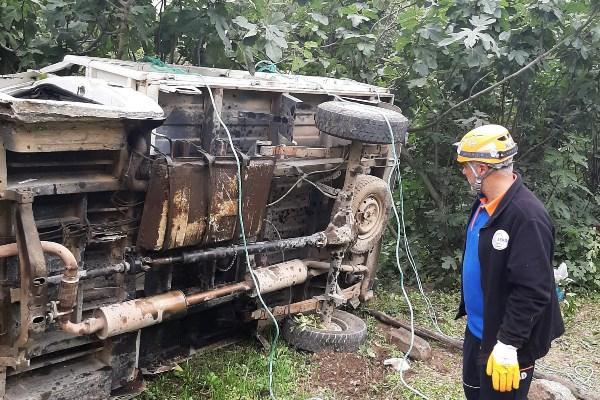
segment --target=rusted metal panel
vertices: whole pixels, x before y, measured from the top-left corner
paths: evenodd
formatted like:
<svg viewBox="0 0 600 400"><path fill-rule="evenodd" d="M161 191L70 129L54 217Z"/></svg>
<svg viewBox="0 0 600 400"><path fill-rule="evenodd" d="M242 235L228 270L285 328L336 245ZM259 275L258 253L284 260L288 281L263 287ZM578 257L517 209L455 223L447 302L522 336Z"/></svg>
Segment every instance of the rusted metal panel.
<svg viewBox="0 0 600 400"><path fill-rule="evenodd" d="M206 89L212 91L212 99L208 93L203 95L204 103L204 119L202 127L202 144L205 149L210 150L213 138L218 137L222 129L218 117L222 110L223 106L223 90L221 87L216 89Z"/></svg>
<svg viewBox="0 0 600 400"><path fill-rule="evenodd" d="M243 193L242 205L244 226L246 235L251 237L257 235L261 230L266 211L266 205L268 200L275 164L273 159L265 158L260 159L252 159L243 171L244 177L242 189Z"/></svg>
<svg viewBox="0 0 600 400"><path fill-rule="evenodd" d="M153 166L138 238L138 245L142 248L150 250L170 249L195 245L203 243L208 244L232 240L239 231L238 222L238 193L237 168L233 157L219 157L210 165L203 160L172 161L167 167L162 160ZM252 159L243 169L243 184L244 189L243 203L245 231L248 236L256 236L261 230L274 169L274 160L266 157Z"/></svg>
<svg viewBox="0 0 600 400"><path fill-rule="evenodd" d="M207 214L208 200L207 196L208 178L208 169L203 161L172 162L168 164L163 160L159 160L153 165L138 236L138 246L148 250L170 249L200 244L205 234L208 220Z"/></svg>
<svg viewBox="0 0 600 400"><path fill-rule="evenodd" d="M165 242L165 238L169 207L169 191L168 170L166 162L162 159L158 159L153 164L152 168L142 216L138 233L137 244L141 248L149 250L160 250Z"/></svg>
<svg viewBox="0 0 600 400"><path fill-rule="evenodd" d="M167 241L163 247L168 249L188 246L201 243L207 226L207 206L206 185L208 181L207 168L203 162L190 162L180 163L174 162L169 168L169 190L171 194L170 201L169 216L167 226Z"/></svg>
<svg viewBox="0 0 600 400"><path fill-rule="evenodd" d="M237 224L238 204L238 194L237 167L230 157L218 157L216 162L210 167L209 202L209 222L205 241L207 244L231 240L233 240Z"/></svg>
<svg viewBox="0 0 600 400"><path fill-rule="evenodd" d="M5 400L42 399L88 399L92 400L109 399L111 387L111 369L106 367L106 364L96 360L92 355L84 358L61 364L61 368L48 366L33 373L16 375L8 378Z"/></svg>

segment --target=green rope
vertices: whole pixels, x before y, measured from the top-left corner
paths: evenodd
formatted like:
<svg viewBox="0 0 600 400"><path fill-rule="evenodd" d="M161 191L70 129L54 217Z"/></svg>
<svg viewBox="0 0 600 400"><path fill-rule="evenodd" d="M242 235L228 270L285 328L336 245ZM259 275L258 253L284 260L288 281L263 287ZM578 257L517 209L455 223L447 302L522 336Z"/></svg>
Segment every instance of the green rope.
<svg viewBox="0 0 600 400"><path fill-rule="evenodd" d="M155 71L168 73L179 74L188 74L188 72L182 69L168 64L156 57L148 56L144 56L142 61L150 63L152 67Z"/></svg>
<svg viewBox="0 0 600 400"><path fill-rule="evenodd" d="M278 73L277 66L272 62L268 60L262 60L257 63L255 67L257 72L259 72Z"/></svg>

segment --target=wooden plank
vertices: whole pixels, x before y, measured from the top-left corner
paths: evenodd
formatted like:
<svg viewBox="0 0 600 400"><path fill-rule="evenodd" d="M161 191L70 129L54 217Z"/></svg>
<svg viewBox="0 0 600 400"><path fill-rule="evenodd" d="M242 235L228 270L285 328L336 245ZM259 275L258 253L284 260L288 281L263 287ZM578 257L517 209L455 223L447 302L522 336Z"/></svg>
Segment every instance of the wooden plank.
<svg viewBox="0 0 600 400"><path fill-rule="evenodd" d="M40 152L95 150L119 150L125 146L125 131L121 121L103 121L103 123L93 122L66 122L50 122L31 124L16 124L7 129L2 129L1 134L6 149L11 151L27 153Z"/></svg>
<svg viewBox="0 0 600 400"><path fill-rule="evenodd" d="M204 122L202 128L202 147L205 149L211 149L211 144L214 144L212 139L220 136L222 129L218 117L222 110L223 106L223 88L213 89L212 90L214 102L214 106L209 93L204 94ZM208 92L207 88L206 92Z"/></svg>

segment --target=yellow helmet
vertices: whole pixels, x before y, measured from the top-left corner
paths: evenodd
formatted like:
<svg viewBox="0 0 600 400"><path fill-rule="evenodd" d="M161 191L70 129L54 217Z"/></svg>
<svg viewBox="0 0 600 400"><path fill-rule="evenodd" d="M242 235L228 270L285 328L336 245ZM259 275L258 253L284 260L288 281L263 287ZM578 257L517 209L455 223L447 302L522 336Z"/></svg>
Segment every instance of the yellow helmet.
<svg viewBox="0 0 600 400"><path fill-rule="evenodd" d="M458 156L457 161L461 163L471 161L475 161L499 167L511 164L512 159L517 153L517 146L509 132L504 126L490 124L478 127L470 131L462 138L460 142L456 143Z"/></svg>

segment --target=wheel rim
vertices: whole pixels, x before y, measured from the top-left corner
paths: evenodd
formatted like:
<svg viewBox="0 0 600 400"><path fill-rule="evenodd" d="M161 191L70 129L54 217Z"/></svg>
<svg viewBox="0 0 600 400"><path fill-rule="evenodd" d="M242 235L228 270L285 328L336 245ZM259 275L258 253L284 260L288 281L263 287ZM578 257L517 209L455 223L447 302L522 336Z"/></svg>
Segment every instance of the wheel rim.
<svg viewBox="0 0 600 400"><path fill-rule="evenodd" d="M325 326L325 330L331 331L342 332L349 330L348 329L348 324L343 320L333 315L329 324L324 324Z"/></svg>
<svg viewBox="0 0 600 400"><path fill-rule="evenodd" d="M382 216L382 206L379 200L372 195L370 195L362 201L357 211L356 221L358 232L358 237L361 239L366 239L373 235L380 225Z"/></svg>
<svg viewBox="0 0 600 400"><path fill-rule="evenodd" d="M334 321L331 321L330 323L324 324L325 330L330 331L341 332L344 330L343 327L338 324Z"/></svg>

